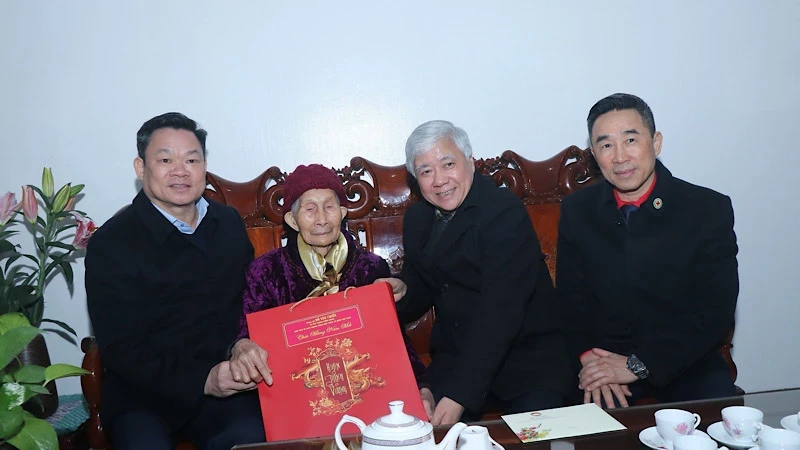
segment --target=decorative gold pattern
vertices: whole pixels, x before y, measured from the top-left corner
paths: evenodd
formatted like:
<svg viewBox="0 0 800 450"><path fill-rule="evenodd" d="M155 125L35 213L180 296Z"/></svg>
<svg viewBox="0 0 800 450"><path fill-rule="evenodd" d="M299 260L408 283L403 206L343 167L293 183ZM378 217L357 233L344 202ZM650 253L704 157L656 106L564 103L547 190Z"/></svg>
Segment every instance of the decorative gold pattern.
<svg viewBox="0 0 800 450"><path fill-rule="evenodd" d="M355 405L363 401L361 394L374 386L380 387L385 385L385 380L380 376L374 373L374 367L366 366L366 362L371 358L369 353L360 353L352 345L352 339L326 339L324 348L314 347L308 347L308 356L303 359L304 366L300 371L291 373L291 380L303 380L306 389L317 389L317 399L309 401L313 416L340 414L345 412Z"/></svg>

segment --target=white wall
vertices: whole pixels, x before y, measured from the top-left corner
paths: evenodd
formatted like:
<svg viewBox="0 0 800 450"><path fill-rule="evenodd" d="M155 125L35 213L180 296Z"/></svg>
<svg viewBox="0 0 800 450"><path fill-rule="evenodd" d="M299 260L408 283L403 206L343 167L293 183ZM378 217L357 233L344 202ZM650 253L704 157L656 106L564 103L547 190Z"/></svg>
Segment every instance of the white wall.
<svg viewBox="0 0 800 450"><path fill-rule="evenodd" d="M20 2L0 1L0 193L39 180L42 165L53 166L56 182L86 183L85 197L78 206L102 223L135 195L135 131L147 118L171 110L183 111L209 129L210 170L230 180L248 181L273 164L290 171L298 164L316 162L341 168L356 154L384 164L402 164L404 139L418 123L435 118L450 119L468 131L478 157L496 156L510 148L531 159L545 159L571 144L586 146L585 117L590 106L601 97L617 91L636 93L649 102L665 138L662 159L677 176L731 195L737 216L741 286L734 354L740 370L738 385L749 391L800 386L797 277L793 256L799 251L794 171L800 161L795 143L800 113L800 1L757 2L738 0L651 2L629 1L416 1L237 1L56 2L40 0ZM76 289L71 297L61 282L48 288L45 316L68 321L82 337L90 333L80 264L76 271ZM80 364L80 350L51 334L47 341L54 361ZM62 392L78 392L77 379L61 383Z"/></svg>

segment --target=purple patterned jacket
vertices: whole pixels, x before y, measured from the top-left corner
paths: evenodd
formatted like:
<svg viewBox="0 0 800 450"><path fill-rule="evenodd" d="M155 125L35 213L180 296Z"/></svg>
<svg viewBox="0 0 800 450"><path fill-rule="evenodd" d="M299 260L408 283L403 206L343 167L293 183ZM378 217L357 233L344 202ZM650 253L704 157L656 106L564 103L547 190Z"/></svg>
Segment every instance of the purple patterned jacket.
<svg viewBox="0 0 800 450"><path fill-rule="evenodd" d="M243 313L240 318L240 329L238 337L243 338L248 336L245 314L291 303L305 298L318 284L307 272L300 257L296 241L298 235L294 232L289 232L286 246L269 252L252 261L246 274L246 286L243 293ZM379 256L357 247L349 231L343 230L348 244L348 256L342 271L339 285L341 290L351 287L359 287L373 283L377 279L391 276L388 264ZM408 355L419 387L429 387L426 368L413 347L401 323L401 328Z"/></svg>

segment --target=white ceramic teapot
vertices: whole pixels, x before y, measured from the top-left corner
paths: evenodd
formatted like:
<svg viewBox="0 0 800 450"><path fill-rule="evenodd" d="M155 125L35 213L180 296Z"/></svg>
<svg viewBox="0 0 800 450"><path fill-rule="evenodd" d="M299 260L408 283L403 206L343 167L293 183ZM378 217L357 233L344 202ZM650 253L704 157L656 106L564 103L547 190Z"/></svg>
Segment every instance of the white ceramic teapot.
<svg viewBox="0 0 800 450"><path fill-rule="evenodd" d="M380 418L368 426L361 420L348 415L344 415L335 429L335 440L339 450L348 450L341 438L341 427L347 423L352 423L358 426L363 436L361 448L367 450L455 450L459 434L467 427L463 422L456 423L448 432L444 439L437 445L434 440L433 429L431 424L403 412L404 401L393 401L389 403L390 414Z"/></svg>

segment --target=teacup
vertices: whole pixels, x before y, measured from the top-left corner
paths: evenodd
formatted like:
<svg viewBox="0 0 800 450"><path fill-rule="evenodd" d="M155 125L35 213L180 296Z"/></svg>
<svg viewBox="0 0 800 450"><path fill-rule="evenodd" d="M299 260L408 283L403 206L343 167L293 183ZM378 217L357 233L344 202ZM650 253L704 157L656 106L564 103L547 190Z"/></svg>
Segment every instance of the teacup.
<svg viewBox="0 0 800 450"><path fill-rule="evenodd" d="M758 442L759 450L800 450L800 433L789 430L765 427L758 434Z"/></svg>
<svg viewBox="0 0 800 450"><path fill-rule="evenodd" d="M457 441L457 450L501 450L504 448L501 446L491 438L486 427L480 426L467 426L460 434Z"/></svg>
<svg viewBox="0 0 800 450"><path fill-rule="evenodd" d="M717 443L705 435L682 435L676 437L673 442L673 446L674 450L717 450Z"/></svg>
<svg viewBox="0 0 800 450"><path fill-rule="evenodd" d="M679 436L691 434L700 423L701 419L698 414L678 409L662 409L655 412L656 429L661 437L670 444L675 438Z"/></svg>
<svg viewBox="0 0 800 450"><path fill-rule="evenodd" d="M737 442L750 443L754 442L757 434L763 425L763 413L759 410L755 408L743 406L733 406L722 409L721 413L723 420L723 427L728 434Z"/></svg>

